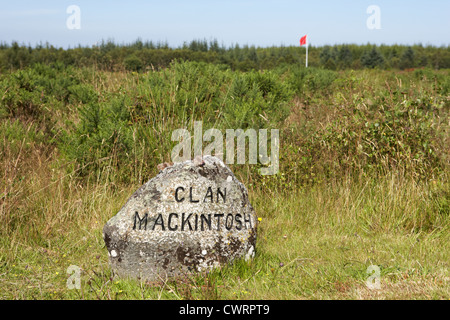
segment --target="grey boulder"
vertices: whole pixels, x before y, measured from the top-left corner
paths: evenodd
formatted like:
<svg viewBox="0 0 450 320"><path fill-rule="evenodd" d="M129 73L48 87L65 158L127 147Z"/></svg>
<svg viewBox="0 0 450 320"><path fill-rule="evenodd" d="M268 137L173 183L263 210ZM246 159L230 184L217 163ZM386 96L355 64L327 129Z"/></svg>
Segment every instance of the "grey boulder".
<svg viewBox="0 0 450 320"><path fill-rule="evenodd" d="M250 259L254 256L257 227L257 218L255 212L248 199L248 193L245 187L222 161L212 156L205 156L169 166L164 166L161 172L142 186L133 194L119 212L104 225L103 234L113 272L119 276L150 280L166 279L208 270L229 263L238 258Z"/></svg>

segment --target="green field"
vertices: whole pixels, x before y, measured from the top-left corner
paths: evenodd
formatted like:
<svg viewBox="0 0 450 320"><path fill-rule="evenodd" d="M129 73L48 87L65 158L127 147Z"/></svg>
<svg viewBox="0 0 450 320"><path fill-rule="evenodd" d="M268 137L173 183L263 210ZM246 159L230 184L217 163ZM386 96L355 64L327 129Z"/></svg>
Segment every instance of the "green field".
<svg viewBox="0 0 450 320"><path fill-rule="evenodd" d="M161 68L111 71L97 66L77 66L56 62L5 69L0 75L0 299L450 299L450 219L449 141L450 69L419 68L406 70L374 68L333 70L316 67L306 69L298 64L280 64L270 69L236 68L227 64L177 60ZM260 165L229 165L236 176L247 186L251 203L260 219L255 258L248 262L240 261L205 274L190 275L176 281L137 282L113 277L109 268L107 251L102 238L102 226L114 215L137 188L158 173L157 164L170 161L173 129L186 128L192 133L194 121L203 121L203 129L280 129L280 172L272 176L259 175ZM82 268L80 290L67 288L67 268L73 264ZM370 265L380 267L380 290L370 289L366 284Z"/></svg>

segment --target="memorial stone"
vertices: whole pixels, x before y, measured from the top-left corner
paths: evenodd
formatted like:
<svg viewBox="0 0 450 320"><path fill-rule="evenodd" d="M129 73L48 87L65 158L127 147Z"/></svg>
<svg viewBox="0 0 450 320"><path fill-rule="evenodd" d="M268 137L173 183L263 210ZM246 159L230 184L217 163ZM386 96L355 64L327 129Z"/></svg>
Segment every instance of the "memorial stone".
<svg viewBox="0 0 450 320"><path fill-rule="evenodd" d="M238 258L250 259L255 253L257 222L256 214L248 199L248 193L245 187L222 161L212 156L202 156L189 161L161 166L159 174L140 187L128 200L118 213L107 222L103 229L103 235L110 259L111 268L117 276L151 280L163 279L185 275L189 273L205 271L229 263Z"/></svg>

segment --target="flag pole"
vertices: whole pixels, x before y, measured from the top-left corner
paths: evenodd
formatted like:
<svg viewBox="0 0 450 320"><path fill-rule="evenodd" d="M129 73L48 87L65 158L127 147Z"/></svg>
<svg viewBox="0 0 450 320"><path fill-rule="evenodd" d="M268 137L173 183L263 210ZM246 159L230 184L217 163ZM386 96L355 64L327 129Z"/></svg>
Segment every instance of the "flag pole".
<svg viewBox="0 0 450 320"><path fill-rule="evenodd" d="M306 35L306 69L308 66L308 35Z"/></svg>

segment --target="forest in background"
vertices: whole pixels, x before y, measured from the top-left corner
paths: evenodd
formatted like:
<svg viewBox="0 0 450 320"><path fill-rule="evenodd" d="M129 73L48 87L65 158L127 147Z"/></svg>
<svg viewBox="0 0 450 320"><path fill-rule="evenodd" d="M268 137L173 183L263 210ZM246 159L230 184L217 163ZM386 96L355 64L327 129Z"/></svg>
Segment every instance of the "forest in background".
<svg viewBox="0 0 450 320"><path fill-rule="evenodd" d="M4 42L0 44L0 71L22 68L37 63L44 63L61 62L67 65L78 67L95 66L101 70L118 71L128 70L133 71L143 71L168 67L171 62L176 59L180 60L212 63L225 65L234 70L244 71L270 69L287 65L305 64L305 47L287 46L259 47L235 44L228 47L219 44L218 40L194 40L184 43L181 47L173 48L166 42L143 41L139 39L129 44L117 44L110 40L102 40L97 45L90 47L79 46L67 49L57 48L47 43L34 46L21 44L14 42L10 44ZM308 66L336 70L370 68L387 69L401 69L422 68L441 69L450 68L450 46L445 46L438 47L418 44L410 46L402 45L371 45L342 44L331 46L327 45L319 47L309 46Z"/></svg>

